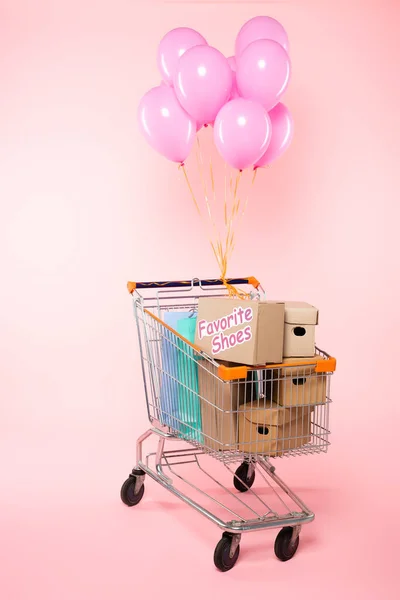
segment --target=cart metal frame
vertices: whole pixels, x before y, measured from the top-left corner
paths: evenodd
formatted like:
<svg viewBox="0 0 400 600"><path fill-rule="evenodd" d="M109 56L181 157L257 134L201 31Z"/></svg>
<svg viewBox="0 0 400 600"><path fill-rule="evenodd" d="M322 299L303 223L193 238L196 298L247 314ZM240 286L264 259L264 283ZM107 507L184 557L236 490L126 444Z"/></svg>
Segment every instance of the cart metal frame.
<svg viewBox="0 0 400 600"><path fill-rule="evenodd" d="M134 305L141 355L142 369L148 414L152 426L138 438L136 448L136 465L121 489L121 499L129 506L137 505L143 497L145 475L149 477L223 530L223 535L215 550L213 563L222 571L228 571L234 566L239 555L242 533L274 528L281 528L275 542L275 553L280 560L289 560L297 551L301 526L314 520L314 514L277 474L271 459L276 457L327 452L329 432L330 377L335 369L335 359L319 350L320 360L316 368L315 362L296 366L309 377L323 377L327 384L325 396L313 401L315 405L310 409L306 397L298 410L312 410L314 422L311 442L298 447L285 449L273 456L251 449L246 453L246 445L240 447L231 442L225 451L214 449L218 440L204 434L200 439L186 423L183 431L182 421L174 416L175 421L171 423L172 414L167 414L168 420L160 407L161 374L166 375L160 349L165 333L176 336L181 348L192 360L194 346L161 321L162 311L193 307L200 296L226 295L226 289L220 280L194 280L177 282L155 282L128 284L128 289L134 296ZM251 285L259 295L265 292L255 278L231 279L232 285ZM268 497L252 489L256 473ZM157 440L156 451L144 453L144 442ZM210 481L218 493L222 492L225 501L220 500L217 493L210 493L204 488ZM267 383L282 385L282 375L270 375ZM218 466L229 479L229 484L221 483L222 478L214 473ZM217 369L217 362L200 352L201 358ZM155 296L143 291L157 289ZM194 394L189 385L185 385L187 393ZM186 474L187 470L196 474L193 479ZM179 448L167 449L165 447L178 444ZM197 483L199 478L205 479L205 485ZM296 363L292 362L288 365L292 370ZM234 471L235 462L240 466ZM231 487L232 478L234 491Z"/></svg>

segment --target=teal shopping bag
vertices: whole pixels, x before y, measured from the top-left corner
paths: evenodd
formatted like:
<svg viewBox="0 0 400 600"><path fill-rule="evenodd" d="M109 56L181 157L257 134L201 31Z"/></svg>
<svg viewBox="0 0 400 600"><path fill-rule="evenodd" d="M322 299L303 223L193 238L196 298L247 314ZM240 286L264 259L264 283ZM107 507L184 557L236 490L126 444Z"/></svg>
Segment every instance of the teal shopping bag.
<svg viewBox="0 0 400 600"><path fill-rule="evenodd" d="M176 334L166 328L162 328L162 343L161 347L162 361L162 371L160 401L160 420L162 424L171 427L180 432L181 426L179 416L179 391L178 368L178 357L180 353L178 346L179 339ZM177 331L179 321L193 317L193 311L167 311L164 315L165 324Z"/></svg>
<svg viewBox="0 0 400 600"><path fill-rule="evenodd" d="M203 439L202 433L201 410L198 392L198 370L197 357L192 348L187 344L179 339L178 344L178 393L179 419L181 423L179 429L183 437L190 438L202 443ZM177 332L190 342L194 344L197 318L195 314L193 317L179 320L177 324Z"/></svg>

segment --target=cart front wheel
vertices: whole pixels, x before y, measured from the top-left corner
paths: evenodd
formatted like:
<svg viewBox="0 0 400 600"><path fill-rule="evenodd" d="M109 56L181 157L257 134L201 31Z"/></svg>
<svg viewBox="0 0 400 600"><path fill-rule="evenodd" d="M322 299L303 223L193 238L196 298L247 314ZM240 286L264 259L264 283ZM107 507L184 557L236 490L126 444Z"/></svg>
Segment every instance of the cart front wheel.
<svg viewBox="0 0 400 600"><path fill-rule="evenodd" d="M255 471L254 466L247 462L243 462L238 468L235 473L234 478L234 486L238 491L243 493L249 490L252 486L255 480Z"/></svg>
<svg viewBox="0 0 400 600"><path fill-rule="evenodd" d="M276 538L274 547L275 553L278 559L282 561L287 561L291 559L295 554L298 548L299 544L299 535L293 540L293 527L284 527L279 533Z"/></svg>
<svg viewBox="0 0 400 600"><path fill-rule="evenodd" d="M238 559L240 551L240 546L235 536L228 534L223 534L222 538L217 545L214 554L214 564L220 571L225 572L233 568Z"/></svg>
<svg viewBox="0 0 400 600"><path fill-rule="evenodd" d="M132 474L123 484L121 488L120 496L123 503L130 507L135 506L142 500L144 494L145 488L143 481L140 487L138 487L138 477L142 477Z"/></svg>

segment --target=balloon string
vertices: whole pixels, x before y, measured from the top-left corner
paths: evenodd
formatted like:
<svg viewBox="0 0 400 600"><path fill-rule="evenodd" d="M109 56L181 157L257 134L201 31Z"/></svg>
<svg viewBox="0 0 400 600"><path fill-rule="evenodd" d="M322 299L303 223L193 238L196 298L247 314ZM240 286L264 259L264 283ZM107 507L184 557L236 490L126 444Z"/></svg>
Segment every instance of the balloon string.
<svg viewBox="0 0 400 600"><path fill-rule="evenodd" d="M229 296L232 297L238 297L242 299L247 299L250 295L230 284L227 278L227 273L228 263L233 251L234 245L234 233L233 229L234 214L236 210L238 189L241 176L241 172L237 175L237 180L234 187L233 185L232 174L231 179L232 182L230 186L231 191L234 195L230 218L228 219L226 180L226 172L225 175L225 188L224 207L225 223L227 231L224 246L222 245L220 237L217 243L217 248L213 245L213 250L220 268L220 277L222 282L226 288ZM211 167L210 172L212 183L215 191L215 184L213 179L212 162L210 161Z"/></svg>
<svg viewBox="0 0 400 600"><path fill-rule="evenodd" d="M228 288L229 285L226 280L227 260L226 249L224 253L219 236L215 244L209 236L208 237L222 275L221 279ZM206 203L208 211L207 211L215 231L216 231L216 227L215 222L212 218L211 210L209 205L206 181L204 177L202 166L202 156L198 161L198 166L201 178L203 183ZM193 189L190 183L188 175L184 165L181 165L185 178L187 184L193 200L199 215L201 218L203 216L200 210L194 194ZM237 295L234 287L230 286L228 290L230 295ZM212 182L213 191L215 191L215 183L214 181L211 166ZM200 144L198 144L200 153L201 153Z"/></svg>
<svg viewBox="0 0 400 600"><path fill-rule="evenodd" d="M207 184L203 168L204 163L201 148L199 135L197 135L197 147L196 156L197 164L201 182L202 182L205 200L207 208L208 215L214 231L214 233L217 239L219 238L215 221L213 217L209 201L207 188ZM214 194L214 205L215 203L215 187L213 182L212 182Z"/></svg>
<svg viewBox="0 0 400 600"><path fill-rule="evenodd" d="M203 169L203 158L201 150L200 139L197 133L197 144L196 157L198 169L202 185L203 185L204 195L205 200L210 219L212 219L211 214L211 210L209 205L208 196L207 184L204 176Z"/></svg>
<svg viewBox="0 0 400 600"><path fill-rule="evenodd" d="M236 178L234 193L234 202L236 199L238 188L240 181L242 173L240 170Z"/></svg>
<svg viewBox="0 0 400 600"><path fill-rule="evenodd" d="M197 163L203 188L208 217L212 225L217 240L213 241L211 236L207 234L211 247L220 269L220 278L230 297L237 297L241 299L247 299L250 295L242 290L237 288L228 282L227 276L228 262L235 246L233 225L239 209L240 202L239 189L242 172L238 173L234 182L232 172L230 175L230 194L231 198L230 217L228 218L227 186L226 169L225 170L225 187L224 210L225 216L226 236L223 245L219 235L210 205L206 179L204 173L204 163L201 151L200 141L197 137L198 146L197 157ZM202 220L204 221L204 216L200 208L198 203L186 169L184 164L180 165L188 188L197 211ZM210 170L211 188L214 204L216 203L216 188L212 160L210 156Z"/></svg>
<svg viewBox="0 0 400 600"><path fill-rule="evenodd" d="M198 213L201 217L201 212L197 202L191 185L188 176L186 169L184 164L182 164L178 167L181 168L184 174L185 180L187 184L194 203Z"/></svg>
<svg viewBox="0 0 400 600"><path fill-rule="evenodd" d="M253 177L252 178L251 187L253 187L255 183L258 171L258 167L257 169L254 169ZM244 215L247 208L249 198L249 194L247 194L245 204L242 212L242 216Z"/></svg>
<svg viewBox="0 0 400 600"><path fill-rule="evenodd" d="M215 205L216 199L216 194L215 183L214 178L212 161L212 157L210 155L210 170L211 186L213 194L214 205Z"/></svg>
<svg viewBox="0 0 400 600"><path fill-rule="evenodd" d="M238 196L238 190L242 174L240 171L236 178L234 189L233 187L232 174L231 177L231 183L230 188L233 193L233 199L229 221L226 219L225 223L227 231L225 242L225 250L223 253L221 245L220 247L221 257L220 255L221 275L221 279L227 290L230 297L237 297L241 299L247 299L250 295L246 292L237 288L228 282L226 275L227 273L228 262L232 254L235 245L234 242L234 235L233 226L235 214L237 213L237 206L240 199ZM225 216L227 216L226 203L225 205Z"/></svg>
<svg viewBox="0 0 400 600"><path fill-rule="evenodd" d="M216 249L215 244L208 235L209 239L213 252L220 267L222 273L224 270L224 261L225 259L220 240L217 240L217 247ZM193 200L195 204L197 210L200 217L204 220L204 218L200 210L194 194L193 189L190 183L188 175L184 165L180 165L183 171L185 176L185 180L187 184ZM212 220L210 208L208 212L210 220L211 218ZM215 223L213 220L212 222L215 228ZM226 266L225 270L226 273Z"/></svg>
<svg viewBox="0 0 400 600"><path fill-rule="evenodd" d="M227 164L225 161L225 165L224 170L225 170L224 177L224 218L225 226L227 226Z"/></svg>
<svg viewBox="0 0 400 600"><path fill-rule="evenodd" d="M227 230L227 234L225 252L221 257L221 278L228 290L229 295L238 297L241 299L246 299L250 297L250 295L242 290L236 288L228 283L226 279L226 276L228 260L231 256L235 247L235 237L233 228L233 224L239 214L239 210L241 203L240 185L242 178L242 172L239 172L236 177L236 181L234 183L232 172L230 176L230 194L233 198L231 216L229 220L226 220ZM240 215L242 217L245 213L248 204L249 196L249 192ZM251 187L253 187L255 183L258 169L255 169L251 182ZM222 248L220 248L220 252L222 253Z"/></svg>
<svg viewBox="0 0 400 600"><path fill-rule="evenodd" d="M232 207L231 214L228 225L228 237L230 232L236 215L238 211L238 206L240 202L240 197L238 196L238 192L241 179L242 175L242 172L239 172L236 178L235 186L234 191L233 203Z"/></svg>

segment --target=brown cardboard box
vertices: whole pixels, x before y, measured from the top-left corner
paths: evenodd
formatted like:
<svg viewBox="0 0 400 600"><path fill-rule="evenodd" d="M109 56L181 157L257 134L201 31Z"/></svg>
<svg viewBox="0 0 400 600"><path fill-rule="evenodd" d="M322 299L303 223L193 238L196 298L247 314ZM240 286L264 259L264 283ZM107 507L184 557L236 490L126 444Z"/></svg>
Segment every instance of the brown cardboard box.
<svg viewBox="0 0 400 600"><path fill-rule="evenodd" d="M252 408L246 405L238 412L239 434L239 450L248 453L255 453L273 456L282 454L286 451L299 447L311 441L311 408L303 408L289 409L281 407L273 403L268 403L266 408Z"/></svg>
<svg viewBox="0 0 400 600"><path fill-rule="evenodd" d="M292 367L287 367L279 370L279 379L273 383L273 400L279 404L286 407L304 405L314 405L326 403L327 381L327 376L323 373L315 373L315 364L310 364L311 359L295 359L295 362L302 362L304 366ZM294 359L283 359L283 364L294 361ZM318 354L314 358L319 359Z"/></svg>
<svg viewBox="0 0 400 600"><path fill-rule="evenodd" d="M318 310L310 304L299 302L285 302L285 317L283 357L310 357L314 356L315 348L315 327L318 323Z"/></svg>
<svg viewBox="0 0 400 600"><path fill-rule="evenodd" d="M199 299L195 344L215 359L228 361L245 365L259 365L269 363L278 363L282 361L284 320L284 303L270 302L261 302L253 300L243 300L232 298L203 297Z"/></svg>
<svg viewBox="0 0 400 600"><path fill-rule="evenodd" d="M198 385L201 409L203 438L205 446L213 450L236 450L238 437L237 414L239 406L245 402L254 402L256 395L256 387L251 381L239 380L224 382L217 376L217 367L207 360L199 360L198 375ZM220 363L226 366L233 366L229 363Z"/></svg>

